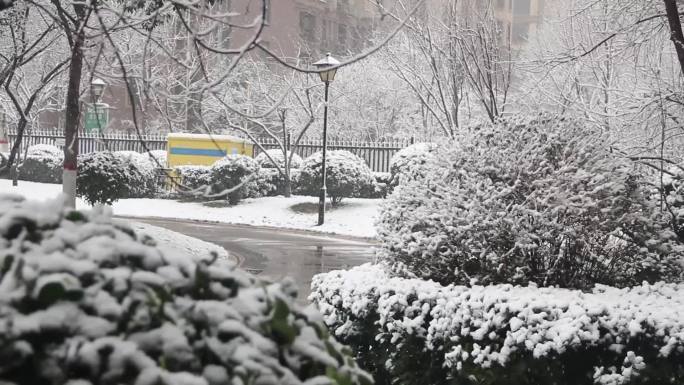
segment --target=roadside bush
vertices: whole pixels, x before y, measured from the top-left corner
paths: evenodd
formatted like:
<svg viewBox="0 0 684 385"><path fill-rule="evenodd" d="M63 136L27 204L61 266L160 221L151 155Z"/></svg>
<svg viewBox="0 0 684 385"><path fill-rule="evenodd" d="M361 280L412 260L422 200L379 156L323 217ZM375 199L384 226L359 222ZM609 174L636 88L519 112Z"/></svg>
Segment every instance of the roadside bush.
<svg viewBox="0 0 684 385"><path fill-rule="evenodd" d="M257 185L256 181L260 168L258 164L253 158L243 155L229 155L214 163L211 169L211 181L212 189L214 194L221 194L226 197L231 205L236 205L244 198L257 195Z"/></svg>
<svg viewBox="0 0 684 385"><path fill-rule="evenodd" d="M55 184L62 183L63 165L64 155L62 150L55 146L44 144L39 144L29 147L27 150L26 157L18 167L18 178L22 180L41 183L53 183Z"/></svg>
<svg viewBox="0 0 684 385"><path fill-rule="evenodd" d="M78 159L79 169L77 180L77 195L84 198L90 204L105 204L110 205L117 200L132 197L138 194L139 184L145 178L133 163L126 160L122 157L110 152L95 152L81 155Z"/></svg>
<svg viewBox="0 0 684 385"><path fill-rule="evenodd" d="M196 190L198 192L203 192L211 185L211 167L205 166L185 165L187 166L179 166L174 169L175 174L180 178L180 183L185 187L192 190Z"/></svg>
<svg viewBox="0 0 684 385"><path fill-rule="evenodd" d="M129 187L130 195L125 198L141 198L153 196L158 189L157 182L156 166L152 163L152 159L146 154L130 151L118 151L113 154L120 158L123 162L128 163L139 172L129 175Z"/></svg>
<svg viewBox="0 0 684 385"><path fill-rule="evenodd" d="M314 310L301 308L295 301L296 290L291 282L274 283L266 282L236 268L231 262L209 255L203 257L169 254L156 247L154 240L146 236L139 238L131 228L121 222L113 223L106 209L100 208L90 212L63 211L61 202L33 203L22 202L20 197L0 195L0 367L0 382L4 384L80 385L95 384L154 384L177 385L252 384L371 384L371 377L357 367L345 348L333 339Z"/></svg>
<svg viewBox="0 0 684 385"><path fill-rule="evenodd" d="M680 242L684 244L684 166L676 166L669 169L670 174L666 174L668 178L664 178L664 191L669 212L671 216L671 222L672 228L678 236Z"/></svg>
<svg viewBox="0 0 684 385"><path fill-rule="evenodd" d="M373 179L372 172L363 159L347 151L328 151L326 160L327 178L327 193L331 200L333 205L339 204L343 198L361 197L363 192L373 188ZM318 152L305 159L300 173L298 192L307 195L318 196L320 191L322 166L322 153Z"/></svg>
<svg viewBox="0 0 684 385"><path fill-rule="evenodd" d="M285 178L276 168L261 168L256 179L256 188L253 197L275 196L284 195L285 193ZM300 171L296 169L291 169L291 173L290 178L292 191L296 191L299 179Z"/></svg>
<svg viewBox="0 0 684 385"><path fill-rule="evenodd" d="M283 151L279 149L272 149L266 151L266 153L262 152L258 154L255 158L260 167L265 168L276 168L274 164L266 155L267 152L280 168L285 168L285 161ZM298 154L293 154L291 160L291 169L300 169L303 163L302 159ZM288 157L290 157L290 153L288 151Z"/></svg>
<svg viewBox="0 0 684 385"><path fill-rule="evenodd" d="M379 217L378 232L382 244L380 256L392 265L396 272L448 284L535 283L541 286L554 285L573 288L590 288L599 283L621 287L662 280L681 280L683 249L668 225L666 217L649 197L650 193L628 160L617 157L604 148L605 139L574 122L548 121L515 126L503 124L484 128L457 138L450 148L438 150L437 156L426 164L424 178L405 181L386 202Z"/></svg>
<svg viewBox="0 0 684 385"><path fill-rule="evenodd" d="M168 167L167 156L167 150L153 150L143 154L149 158L150 162L155 168L160 168L158 167L164 168Z"/></svg>
<svg viewBox="0 0 684 385"><path fill-rule="evenodd" d="M351 346L361 367L371 372L379 385L400 384L557 385L652 385L679 384L684 376L684 303L681 299L684 288L681 284L646 284L626 289L598 286L588 293L577 290L500 285L480 286L443 286L431 281L393 277L377 265L364 265L348 271L335 271L313 277L311 300L317 304L333 334L343 343Z"/></svg>
<svg viewBox="0 0 684 385"><path fill-rule="evenodd" d="M435 155L438 146L433 143L416 143L397 152L390 160L390 177L388 182L388 192L392 192L403 181L416 178L421 178L427 171L424 167Z"/></svg>

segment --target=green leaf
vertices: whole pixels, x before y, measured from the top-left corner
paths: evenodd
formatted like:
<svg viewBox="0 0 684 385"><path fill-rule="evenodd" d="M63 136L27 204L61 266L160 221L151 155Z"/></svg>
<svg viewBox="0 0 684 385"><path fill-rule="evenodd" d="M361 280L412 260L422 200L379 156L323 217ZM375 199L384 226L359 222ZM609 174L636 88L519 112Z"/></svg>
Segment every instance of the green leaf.
<svg viewBox="0 0 684 385"><path fill-rule="evenodd" d="M87 218L86 217L82 212L74 210L71 211L70 211L65 215L65 219L72 222L87 222Z"/></svg>
<svg viewBox="0 0 684 385"><path fill-rule="evenodd" d="M288 345L292 343L296 336L296 328L288 323L288 317L290 314L289 306L281 298L276 298L274 312L270 322L270 326L275 339L280 345Z"/></svg>

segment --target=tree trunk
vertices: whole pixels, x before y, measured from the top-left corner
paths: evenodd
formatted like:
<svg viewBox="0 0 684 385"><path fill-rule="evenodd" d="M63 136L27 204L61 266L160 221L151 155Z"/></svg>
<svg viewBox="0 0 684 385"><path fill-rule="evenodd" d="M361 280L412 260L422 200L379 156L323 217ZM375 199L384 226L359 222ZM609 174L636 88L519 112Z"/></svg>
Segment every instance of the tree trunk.
<svg viewBox="0 0 684 385"><path fill-rule="evenodd" d="M670 31L670 38L674 45L683 75L684 73L684 36L678 10L677 0L664 0Z"/></svg>
<svg viewBox="0 0 684 385"><path fill-rule="evenodd" d="M84 28L80 27L74 35L69 72L66 106L64 159L63 168L63 192L66 197L66 204L70 207L75 207L76 199L77 161L79 149L78 131L80 120L80 90L83 62L83 48L85 36ZM83 5L73 5L79 20L85 24L85 10Z"/></svg>

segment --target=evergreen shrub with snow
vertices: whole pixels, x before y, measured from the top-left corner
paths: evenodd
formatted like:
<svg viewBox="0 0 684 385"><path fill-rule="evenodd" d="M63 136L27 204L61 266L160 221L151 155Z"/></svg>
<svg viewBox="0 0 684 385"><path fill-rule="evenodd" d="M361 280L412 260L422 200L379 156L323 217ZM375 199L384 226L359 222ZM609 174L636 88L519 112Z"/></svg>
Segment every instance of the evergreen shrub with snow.
<svg viewBox="0 0 684 385"><path fill-rule="evenodd" d="M260 153L254 159L259 163L260 167L265 168L276 168L273 162L268 157L266 154L267 152L271 157L281 169L285 168L285 160L284 155L282 150L278 149L270 149ZM296 154L292 154L291 162L290 165L292 169L301 169L303 161L300 156ZM288 158L290 157L291 153L288 152Z"/></svg>
<svg viewBox="0 0 684 385"><path fill-rule="evenodd" d="M80 155L78 156L77 195L91 204L105 204L109 205L118 200L137 196L140 192L140 183L144 182L145 177L135 165L123 157L110 152L94 152Z"/></svg>
<svg viewBox="0 0 684 385"><path fill-rule="evenodd" d="M183 187L200 192L204 191L211 183L211 167L207 166L189 165L185 165L183 166L179 166L174 169L175 174L180 178L180 182Z"/></svg>
<svg viewBox="0 0 684 385"><path fill-rule="evenodd" d="M129 384L133 385L308 384L371 384L370 376L359 369L344 347L331 338L319 315L311 308L304 310L295 303L296 290L291 282L269 283L235 268L231 262L209 255L202 257L162 252L151 238L138 235L125 224L112 221L105 207L89 212L63 211L61 202L23 202L21 197L0 195L0 383L20 385L86 385Z"/></svg>
<svg viewBox="0 0 684 385"><path fill-rule="evenodd" d="M498 124L462 134L448 147L437 149L433 158L427 161L424 175L403 182L386 201L378 222L378 232L382 245L380 255L399 273L448 284L536 283L541 286L589 288L598 283L622 287L661 280L676 281L681 279L683 247L669 225L667 215L661 211L630 161L611 153L604 138L573 121L545 121L522 125Z"/></svg>
<svg viewBox="0 0 684 385"><path fill-rule="evenodd" d="M438 146L433 143L416 143L401 150L394 154L390 161L390 177L388 183L388 191L390 192L404 181L416 178L421 178L426 172L424 167L435 155Z"/></svg>
<svg viewBox="0 0 684 385"><path fill-rule="evenodd" d="M214 194L221 194L221 196L225 196L231 205L236 205L244 198L251 197L256 195L257 187L256 179L260 170L259 164L251 157L237 154L229 155L214 163L211 169L211 185Z"/></svg>
<svg viewBox="0 0 684 385"><path fill-rule="evenodd" d="M38 144L28 147L26 156L18 167L18 175L19 179L33 182L44 183L62 183L64 153L58 147L46 144Z"/></svg>
<svg viewBox="0 0 684 385"><path fill-rule="evenodd" d="M672 167L669 174L664 180L664 192L666 200L668 212L670 213L672 227L681 242L684 243L684 165Z"/></svg>
<svg viewBox="0 0 684 385"><path fill-rule="evenodd" d="M327 172L326 180L327 194L330 198L333 205L339 204L343 198L361 197L364 191L373 188L373 175L365 160L350 152L341 150L327 152L326 166ZM322 165L322 153L318 152L304 160L298 184L298 192L307 195L318 196L320 192Z"/></svg>
<svg viewBox="0 0 684 385"><path fill-rule="evenodd" d="M623 289L598 285L589 292L577 290L503 284L484 286L443 286L433 281L400 278L388 274L382 266L368 264L345 271L336 271L314 276L310 299L317 304L332 333L356 352L359 365L373 374L377 384L470 385L650 385L681 384L684 373L684 284L645 284Z"/></svg>
<svg viewBox="0 0 684 385"><path fill-rule="evenodd" d="M167 167L167 150L153 150L143 154L147 156L150 162L154 167L158 169Z"/></svg>
<svg viewBox="0 0 684 385"><path fill-rule="evenodd" d="M129 185L130 195L128 198L140 198L153 196L157 190L157 168L148 154L131 151L118 151L113 154L125 162L130 163L138 172L130 175Z"/></svg>
<svg viewBox="0 0 684 385"><path fill-rule="evenodd" d="M285 189L286 179L276 168L261 168L256 178L256 188L252 197L277 196L285 194ZM291 184L291 188L293 191L297 189L300 172L298 169L291 169L290 180Z"/></svg>

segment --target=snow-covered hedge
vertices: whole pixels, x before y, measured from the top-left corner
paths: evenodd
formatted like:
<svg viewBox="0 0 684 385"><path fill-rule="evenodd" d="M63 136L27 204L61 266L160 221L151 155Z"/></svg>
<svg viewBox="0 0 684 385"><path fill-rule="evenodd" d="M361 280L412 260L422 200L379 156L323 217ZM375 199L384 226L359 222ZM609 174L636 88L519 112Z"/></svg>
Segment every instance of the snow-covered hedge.
<svg viewBox="0 0 684 385"><path fill-rule="evenodd" d="M252 197L276 196L285 194L285 178L276 168L261 168L256 178L256 189ZM299 169L291 169L290 179L291 183L291 190L294 191L297 189L300 173Z"/></svg>
<svg viewBox="0 0 684 385"><path fill-rule="evenodd" d="M84 385L125 384L149 385L288 384L370 384L371 380L347 354L347 350L330 336L318 313L310 309L304 310L295 303L296 290L290 282L268 283L237 269L230 262L211 255L200 257L161 252L150 237L138 238L132 229L120 223L113 223L104 207L90 212L62 211L60 202L28 203L15 196L0 196L0 361L0 384Z"/></svg>
<svg viewBox="0 0 684 385"><path fill-rule="evenodd" d="M175 174L180 178L180 182L183 187L200 193L206 190L206 188L210 186L211 182L211 167L207 166L187 165L183 166L179 166L174 169Z"/></svg>
<svg viewBox="0 0 684 385"><path fill-rule="evenodd" d="M214 163L211 169L211 181L212 189L215 194L223 194L227 193L226 197L231 205L237 204L241 199L256 195L257 188L256 179L260 170L259 164L253 158L243 155L236 154L229 155Z"/></svg>
<svg viewBox="0 0 684 385"><path fill-rule="evenodd" d="M157 169L156 165L147 153L140 153L132 151L118 151L113 154L124 161L129 163L138 170L138 173L131 175L129 180L130 198L152 197L157 190ZM143 176L140 180L135 178L139 176Z"/></svg>
<svg viewBox="0 0 684 385"><path fill-rule="evenodd" d="M373 373L377 384L402 383L406 384L573 385L681 384L684 373L684 284L646 284L626 289L598 286L588 293L577 290L500 285L480 286L443 286L431 281L391 277L381 266L368 264L345 271L335 271L313 277L311 299L317 304L333 334L355 350L360 365Z"/></svg>
<svg viewBox="0 0 684 385"><path fill-rule="evenodd" d="M672 228L679 237L680 242L684 243L684 165L681 165L672 167L664 180L664 190L668 207L668 211L670 211L671 215Z"/></svg>
<svg viewBox="0 0 684 385"><path fill-rule="evenodd" d="M390 192L403 181L423 176L426 171L423 168L427 162L433 159L434 153L438 147L435 143L416 143L401 150L394 154L390 161L390 178L388 182L388 187Z"/></svg>
<svg viewBox="0 0 684 385"><path fill-rule="evenodd" d="M144 183L145 177L133 163L128 161L122 157L110 152L95 152L79 155L78 160L79 169L77 180L77 195L84 198L89 204L111 204L117 200L137 196L141 188L140 184Z"/></svg>
<svg viewBox="0 0 684 385"><path fill-rule="evenodd" d="M43 183L61 183L62 179L64 154L62 150L55 146L44 144L38 144L29 147L25 158L18 167L19 179L29 181Z"/></svg>
<svg viewBox="0 0 684 385"><path fill-rule="evenodd" d="M338 204L344 197L361 197L364 191L373 188L373 173L363 159L350 152L341 150L327 152L326 166L327 172L326 181L327 193L334 205ZM304 160L299 180L298 192L309 195L318 196L320 192L322 164L322 153L318 152Z"/></svg>
<svg viewBox="0 0 684 385"><path fill-rule="evenodd" d="M166 168L168 164L167 163L167 150L153 150L145 154L149 159L151 164L156 168Z"/></svg>
<svg viewBox="0 0 684 385"><path fill-rule="evenodd" d="M260 153L254 158L259 164L262 168L276 168L274 164L268 157L266 154L267 152L271 157L281 169L285 167L285 159L282 150L278 149L272 149L265 152ZM303 161L301 157L297 154L293 154L291 159L291 163L290 165L292 169L301 169ZM290 153L288 151L288 157L290 157Z"/></svg>
<svg viewBox="0 0 684 385"><path fill-rule="evenodd" d="M462 134L449 146L435 150L433 159L426 162L423 176L404 181L386 201L379 217L378 232L382 245L380 255L400 272L446 284L526 283L531 281L543 286L590 288L596 283L624 286L656 281L681 279L684 248L668 225L668 219L630 161L610 152L603 137L590 131L577 122L547 121L523 125L497 125Z"/></svg>

